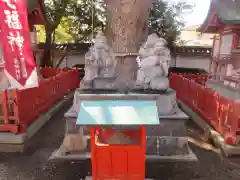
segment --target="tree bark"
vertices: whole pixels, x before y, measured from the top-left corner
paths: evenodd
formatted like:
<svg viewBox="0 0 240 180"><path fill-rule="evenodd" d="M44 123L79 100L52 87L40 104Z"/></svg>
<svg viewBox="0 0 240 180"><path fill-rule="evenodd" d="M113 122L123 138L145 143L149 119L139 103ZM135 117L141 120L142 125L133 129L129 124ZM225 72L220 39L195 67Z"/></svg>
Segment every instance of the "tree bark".
<svg viewBox="0 0 240 180"><path fill-rule="evenodd" d="M137 55L127 55L130 53L136 54L137 53L142 42L146 40L147 36L147 28L149 12L151 7L151 0L104 0L107 5L107 22L106 35L108 39L110 45L115 53L119 55L116 56L116 83L118 87L125 88L123 87L130 88L135 84L136 78L136 73L138 69L136 59Z"/></svg>
<svg viewBox="0 0 240 180"><path fill-rule="evenodd" d="M52 67L53 65L51 57L51 51L52 37L53 29L49 28L46 27L46 41L44 45L44 50L42 58L41 57L40 67Z"/></svg>

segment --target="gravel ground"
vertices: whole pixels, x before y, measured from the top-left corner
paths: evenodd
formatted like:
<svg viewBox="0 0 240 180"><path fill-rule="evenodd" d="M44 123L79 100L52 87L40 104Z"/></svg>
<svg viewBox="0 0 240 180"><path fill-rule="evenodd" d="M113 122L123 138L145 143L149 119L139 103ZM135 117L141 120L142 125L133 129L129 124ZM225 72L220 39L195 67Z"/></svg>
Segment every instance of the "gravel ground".
<svg viewBox="0 0 240 180"><path fill-rule="evenodd" d="M69 106L66 106L59 114L52 118L50 122L34 137L35 145L22 154L16 153L0 153L0 180L80 180L81 174L84 171L80 162L49 162L48 159L52 152L57 149L60 145L64 135L64 122L63 115ZM190 146L199 159L198 163L192 164L182 163L174 164L162 163L147 165L146 171L148 176L153 177L157 180L232 180L240 180L240 158L234 158L228 159L221 157L216 149L210 145L202 142L201 139L201 133L196 128L196 127L190 124L189 127L189 134L191 143Z"/></svg>

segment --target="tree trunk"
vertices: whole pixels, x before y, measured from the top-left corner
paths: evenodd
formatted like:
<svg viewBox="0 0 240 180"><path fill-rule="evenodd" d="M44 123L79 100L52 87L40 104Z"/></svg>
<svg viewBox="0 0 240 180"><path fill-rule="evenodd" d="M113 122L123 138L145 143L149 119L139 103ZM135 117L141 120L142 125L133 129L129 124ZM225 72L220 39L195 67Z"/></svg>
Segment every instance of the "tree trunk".
<svg viewBox="0 0 240 180"><path fill-rule="evenodd" d="M116 86L123 88L131 88L134 83L135 85L136 77L137 68L136 55L142 42L146 40L147 36L147 27L148 21L149 11L151 7L151 0L105 0L107 7L108 12L107 15L107 22L106 35L108 39L110 45L113 49L114 53L116 53ZM127 54L132 53L132 56Z"/></svg>
<svg viewBox="0 0 240 180"><path fill-rule="evenodd" d="M45 42L43 55L41 59L40 66L43 67L52 67L53 65L53 63L51 57L51 51L52 37L53 29L49 28L46 27L46 42Z"/></svg>

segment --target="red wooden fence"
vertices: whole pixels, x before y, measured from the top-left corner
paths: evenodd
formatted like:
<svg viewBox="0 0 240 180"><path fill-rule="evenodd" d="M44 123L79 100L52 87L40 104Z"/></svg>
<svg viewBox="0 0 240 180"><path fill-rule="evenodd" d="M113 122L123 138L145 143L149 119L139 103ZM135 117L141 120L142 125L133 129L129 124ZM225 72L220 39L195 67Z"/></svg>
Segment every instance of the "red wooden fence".
<svg viewBox="0 0 240 180"><path fill-rule="evenodd" d="M177 93L177 98L187 105L196 112L200 114L203 119L207 121L210 125L224 137L225 143L230 144L239 144L238 140L240 136L240 103L226 98L217 93L212 89L206 87L200 83L203 79L206 80L205 78L201 79L201 75L199 80L195 76L192 80L190 75L171 74L170 79L170 84L171 88L175 89Z"/></svg>
<svg viewBox="0 0 240 180"><path fill-rule="evenodd" d="M0 93L0 106L3 106L0 109L0 132L5 132L20 133L25 131L27 127L43 113L49 110L55 103L63 98L67 94L79 86L78 71L76 70L65 70L45 68L40 70L43 76L48 78L41 80L39 87L30 89L20 90L12 89L14 90L6 90Z"/></svg>

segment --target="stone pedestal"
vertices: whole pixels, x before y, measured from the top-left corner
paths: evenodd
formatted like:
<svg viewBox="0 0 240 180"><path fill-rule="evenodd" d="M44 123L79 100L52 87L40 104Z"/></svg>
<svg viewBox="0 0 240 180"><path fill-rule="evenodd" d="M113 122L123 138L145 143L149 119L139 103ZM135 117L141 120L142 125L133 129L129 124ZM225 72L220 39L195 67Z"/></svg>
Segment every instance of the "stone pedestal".
<svg viewBox="0 0 240 180"><path fill-rule="evenodd" d="M115 71L115 78L116 76L115 86L116 88L122 90L126 89L130 89L134 87L136 82L137 73L138 65L136 60L137 56L133 55L126 55L128 56L118 57L115 58L117 63L116 62Z"/></svg>
<svg viewBox="0 0 240 180"><path fill-rule="evenodd" d="M111 77L109 78L106 77L102 78L95 78L93 81L93 88L100 89L114 89L114 82L116 78Z"/></svg>
<svg viewBox="0 0 240 180"><path fill-rule="evenodd" d="M61 153L74 152L79 152L84 151L87 147L87 139L85 135L84 137L84 128L82 127L77 127L73 122L73 118L74 120L77 116L76 110L72 108L70 108L68 112L65 114L66 122L65 136L61 147Z"/></svg>
<svg viewBox="0 0 240 180"><path fill-rule="evenodd" d="M188 116L179 109L176 102L176 93L174 90L170 89L164 92L149 91L149 93L144 91L140 93L141 90L130 90L123 93L116 90L111 90L95 89L89 90L77 89L75 93L73 105L69 111L65 114L66 122L66 136L62 148L62 152L84 151L84 148L86 148L86 136L89 132L88 131L88 127L82 127L76 126L73 122L73 120L76 120L78 116L78 112L80 111L80 105L82 101L87 100L113 100L111 99L120 100L155 100L157 105L159 117L160 125L147 127L147 132L148 136L160 136L167 141L173 137L186 137L186 132L185 123L188 118ZM113 141L116 142L122 140L122 137L114 137L117 138ZM152 145L152 139L147 141L148 146ZM136 126L132 125L127 128L133 128ZM102 92L106 90L106 93ZM120 125L117 129L121 127ZM111 93L108 92L111 91Z"/></svg>
<svg viewBox="0 0 240 180"><path fill-rule="evenodd" d="M174 90L170 89L168 89L166 93L162 94L159 94L157 97L157 104L159 116L173 115L174 114L177 112L178 108L176 100L176 92Z"/></svg>
<svg viewBox="0 0 240 180"><path fill-rule="evenodd" d="M156 93L156 91L154 91L154 93L149 92L149 93L137 91L133 89L128 91L122 92L117 91L109 93L113 96L114 94L118 94L120 96L131 97L131 99L134 100L140 99L144 97L151 97L156 100L159 116L159 117L163 116L165 117L173 115L177 113L179 109L176 100L176 92L172 89L169 88L167 91L163 92ZM106 93L109 94L108 90L112 90L115 91L108 85L115 80L111 78L97 78L95 82L95 87L97 87L97 89L92 89L93 91L86 90L86 91L82 89L80 90L76 90L74 100L73 106L74 106L76 111L78 111L81 100L86 98L87 97L94 97L90 94L99 94L100 97L103 92L98 92L98 89L106 89ZM135 97L133 99L132 96L133 96ZM108 86L108 88L105 87Z"/></svg>

